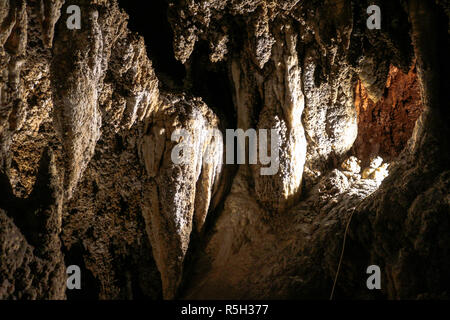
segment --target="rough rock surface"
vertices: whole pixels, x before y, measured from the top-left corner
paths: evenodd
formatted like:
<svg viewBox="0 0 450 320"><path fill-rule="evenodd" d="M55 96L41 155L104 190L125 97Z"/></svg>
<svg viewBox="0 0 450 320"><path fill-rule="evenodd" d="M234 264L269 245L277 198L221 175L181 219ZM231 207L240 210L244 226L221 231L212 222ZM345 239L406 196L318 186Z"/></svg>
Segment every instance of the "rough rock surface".
<svg viewBox="0 0 450 320"><path fill-rule="evenodd" d="M379 155L386 159L392 160L399 155L406 145L408 140L412 133L416 121L420 115L423 109L422 103L420 97L420 90L415 70L415 66L406 74L394 66L391 66L384 95L375 104L369 97L367 91L361 81L358 82L355 91L355 106L358 113L358 136L353 146L354 153L361 159L367 160L372 156Z"/></svg>
<svg viewBox="0 0 450 320"><path fill-rule="evenodd" d="M10 299L257 298L329 298L335 280L334 298L449 298L450 238L449 112L447 98L449 7L447 1L259 0L221 0L151 1L170 29L146 28L141 35L128 30L127 15L114 0L74 0L81 10L81 29L69 30L66 25L68 2L40 0L0 0L0 299ZM208 129L228 129L275 129L281 135L278 173L271 176L260 175L261 164L224 165L225 140L208 133ZM171 152L183 140L171 136L178 128L190 133L188 162L174 163ZM365 288L365 267L377 263L383 271L382 290L375 293ZM82 271L83 291L66 290L66 266L78 264ZM375 3L382 8L382 30L367 30L367 7ZM169 41L153 42L158 34ZM172 46L156 48L171 40ZM205 161L206 154L213 154L212 161ZM149 19L135 14L130 19Z"/></svg>

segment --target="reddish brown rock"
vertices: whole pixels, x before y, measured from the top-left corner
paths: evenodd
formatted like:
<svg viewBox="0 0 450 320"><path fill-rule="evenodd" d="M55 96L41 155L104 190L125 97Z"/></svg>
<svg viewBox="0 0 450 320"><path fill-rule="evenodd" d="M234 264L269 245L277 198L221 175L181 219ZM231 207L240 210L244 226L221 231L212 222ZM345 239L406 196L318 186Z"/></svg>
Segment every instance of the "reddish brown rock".
<svg viewBox="0 0 450 320"><path fill-rule="evenodd" d="M423 109L415 65L406 74L394 66L390 67L389 73L384 93L378 102L374 102L369 96L367 91L362 81L358 81L355 90L355 105L358 115L358 135L353 148L354 154L365 162L367 162L371 156L377 155L381 156L384 160L390 160L398 156L404 148L412 134L415 123Z"/></svg>

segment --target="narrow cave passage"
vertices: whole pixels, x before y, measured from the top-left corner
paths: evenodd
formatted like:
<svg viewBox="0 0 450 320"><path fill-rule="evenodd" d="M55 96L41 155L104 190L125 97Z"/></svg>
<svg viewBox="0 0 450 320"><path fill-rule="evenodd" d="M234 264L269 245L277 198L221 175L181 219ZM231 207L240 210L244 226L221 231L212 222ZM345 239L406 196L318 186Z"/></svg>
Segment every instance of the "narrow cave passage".
<svg viewBox="0 0 450 320"><path fill-rule="evenodd" d="M423 109L419 85L416 68L414 63L407 74L404 73L396 67L392 65L390 67L385 89L381 98L375 102L371 99L363 83L359 79L355 88L355 105L358 116L358 135L351 152L361 161L363 166L367 165L370 159L379 155L385 161L391 161L398 157L401 152L406 146L408 141L412 134L416 121L419 117Z"/></svg>

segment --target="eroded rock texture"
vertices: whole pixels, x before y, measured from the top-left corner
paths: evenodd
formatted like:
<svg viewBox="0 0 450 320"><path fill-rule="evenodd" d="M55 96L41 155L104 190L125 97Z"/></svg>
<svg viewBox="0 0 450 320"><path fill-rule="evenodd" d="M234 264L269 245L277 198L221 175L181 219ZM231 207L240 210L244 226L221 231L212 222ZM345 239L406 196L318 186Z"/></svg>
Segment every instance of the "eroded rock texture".
<svg viewBox="0 0 450 320"><path fill-rule="evenodd" d="M208 210L215 210L211 200L216 194L220 180L223 163L223 140L220 134L214 135L212 130L218 130L218 119L202 101L197 99L189 100L183 96L168 96L164 102L160 112L156 113L152 120L147 125L146 133L143 137L140 152L145 164L148 180L145 186L146 193L144 197L145 207L143 212L147 225L147 229L153 248L153 253L161 274L164 298L174 298L181 282L184 259L188 249L192 230L200 233L203 229ZM190 151L176 149L182 144L186 144ZM174 162L177 156L181 157Z"/></svg>
<svg viewBox="0 0 450 320"><path fill-rule="evenodd" d="M97 0L63 1L31 0L0 0L0 299L268 298L329 298L335 283L334 298L449 298L450 238L450 202L448 80L448 5L447 1L259 0L227 0L151 1L161 26L150 23L145 11L120 2L132 14L130 19L116 1ZM279 170L273 175L260 175L265 164L226 165L225 129L273 129L279 134ZM374 263L382 267L382 289L376 292L366 290L366 267ZM66 290L66 267L73 264L82 267L82 291ZM381 30L366 29L367 6L379 4L383 16ZM68 5L79 5L81 29L67 29ZM174 150L186 161L173 161ZM129 31L128 18L138 32Z"/></svg>

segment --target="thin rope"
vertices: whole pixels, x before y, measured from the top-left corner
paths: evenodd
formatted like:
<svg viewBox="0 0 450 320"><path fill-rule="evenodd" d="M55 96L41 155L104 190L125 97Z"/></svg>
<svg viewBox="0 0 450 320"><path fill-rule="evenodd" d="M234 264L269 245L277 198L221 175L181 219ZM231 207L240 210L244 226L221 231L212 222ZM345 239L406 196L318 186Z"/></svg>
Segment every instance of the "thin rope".
<svg viewBox="0 0 450 320"><path fill-rule="evenodd" d="M338 266L331 293L330 298L330 300L333 300L334 290L335 292L335 287L337 282L340 269L342 262L345 249L347 235L350 223L352 219L354 213L359 206L359 205L355 207L350 215L349 220L346 227L344 235L343 244L339 261Z"/></svg>

